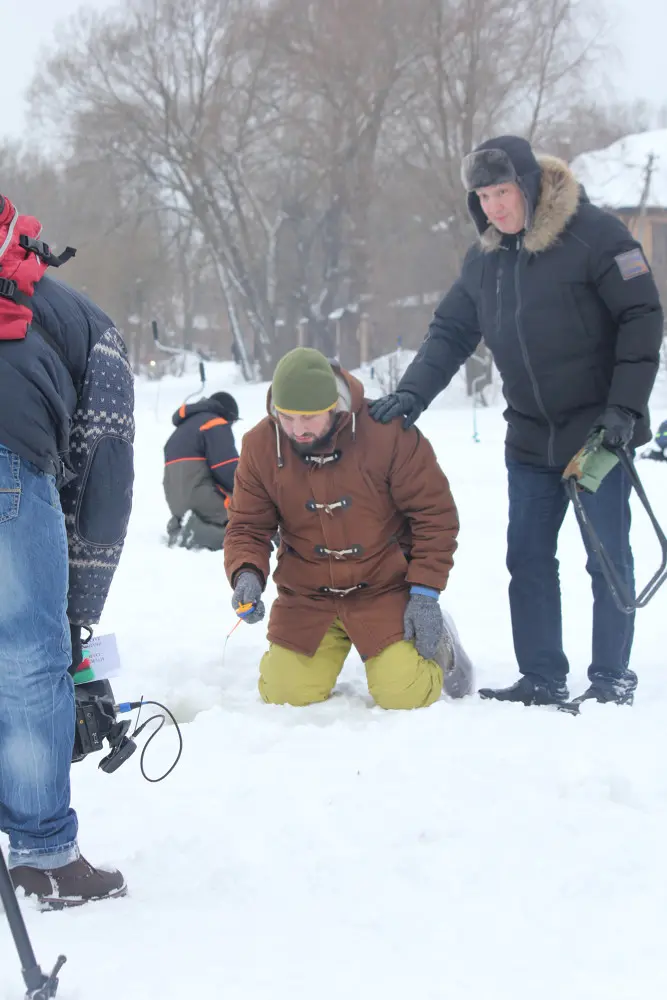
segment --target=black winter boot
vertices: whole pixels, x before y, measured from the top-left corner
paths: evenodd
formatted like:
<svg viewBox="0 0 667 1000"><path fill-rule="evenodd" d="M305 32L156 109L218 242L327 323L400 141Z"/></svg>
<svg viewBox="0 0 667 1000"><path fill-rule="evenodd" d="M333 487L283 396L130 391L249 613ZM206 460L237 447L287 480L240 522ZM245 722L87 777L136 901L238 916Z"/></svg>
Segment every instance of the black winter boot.
<svg viewBox="0 0 667 1000"><path fill-rule="evenodd" d="M168 547L173 547L179 540L181 529L181 520L175 516L172 516L169 520L167 526L167 541Z"/></svg>
<svg viewBox="0 0 667 1000"><path fill-rule="evenodd" d="M573 699L573 703L580 704L586 701L594 700L600 703L613 703L619 705L633 705L634 699L634 689L623 689L620 685L616 685L612 688L604 688L593 683L583 694Z"/></svg>
<svg viewBox="0 0 667 1000"><path fill-rule="evenodd" d="M567 687L564 682L548 685L530 676L524 675L516 683L509 687L499 689L483 688L478 691L481 698L501 701L518 703L529 706L557 705L567 701L569 696Z"/></svg>

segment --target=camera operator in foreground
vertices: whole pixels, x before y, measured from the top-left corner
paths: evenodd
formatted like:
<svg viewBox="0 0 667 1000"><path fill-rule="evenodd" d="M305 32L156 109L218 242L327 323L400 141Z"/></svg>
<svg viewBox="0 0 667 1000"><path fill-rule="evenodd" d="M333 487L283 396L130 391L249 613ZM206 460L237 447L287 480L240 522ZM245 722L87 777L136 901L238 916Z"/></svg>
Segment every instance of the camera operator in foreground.
<svg viewBox="0 0 667 1000"><path fill-rule="evenodd" d="M9 866L14 887L37 897L46 908L68 906L126 894L125 880L119 871L94 868L79 854L77 816L70 804L70 771L74 741L75 719L73 673L82 661L81 629L99 620L122 549L132 501L133 469L133 378L122 339L111 320L86 296L45 275L42 262L58 266L68 257L54 258L47 245L31 238L40 234L37 220L18 215L8 200L0 198L0 243L3 251L0 287L0 827L10 838Z"/></svg>

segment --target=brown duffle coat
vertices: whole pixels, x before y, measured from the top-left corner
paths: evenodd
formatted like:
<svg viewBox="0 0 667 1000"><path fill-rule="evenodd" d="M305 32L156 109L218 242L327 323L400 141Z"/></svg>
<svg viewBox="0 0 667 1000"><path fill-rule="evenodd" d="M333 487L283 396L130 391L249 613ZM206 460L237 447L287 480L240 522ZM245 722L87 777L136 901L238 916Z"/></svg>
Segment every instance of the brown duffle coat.
<svg viewBox="0 0 667 1000"><path fill-rule="evenodd" d="M358 652L366 659L404 637L403 617L411 583L443 591L447 583L459 528L457 512L446 477L438 464L432 446L415 427L405 432L399 419L384 425L371 420L361 383L347 372L336 369L340 392L335 432L321 454L303 457L297 453L279 426L268 393L268 416L244 435L224 547L226 573L232 585L242 567L255 568L266 582L270 569L271 538L280 526L281 538L274 578L279 594L271 609L268 631L269 641L298 652L313 656L332 621L339 617Z"/></svg>

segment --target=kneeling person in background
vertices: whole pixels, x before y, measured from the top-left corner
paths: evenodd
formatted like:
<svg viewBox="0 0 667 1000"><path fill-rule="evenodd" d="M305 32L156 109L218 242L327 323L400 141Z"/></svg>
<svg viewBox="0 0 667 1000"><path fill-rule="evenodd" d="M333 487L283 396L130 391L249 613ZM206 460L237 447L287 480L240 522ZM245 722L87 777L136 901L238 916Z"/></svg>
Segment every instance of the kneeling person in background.
<svg viewBox="0 0 667 1000"><path fill-rule="evenodd" d="M445 690L454 697L470 693L473 669L460 646L452 622L445 623L439 602L452 566L459 526L456 508L448 484L429 442L414 427L408 434L395 424L380 425L370 419L361 383L311 348L296 348L279 361L267 401L268 416L246 434L237 471L225 544L225 568L234 590L232 606L254 605L244 620L254 624L264 617L262 594L268 576L272 537L279 526L281 539L275 575L279 595L272 606L268 632L270 647L261 660L259 690L264 702L299 706L327 700L353 643L365 663L369 691L378 705L388 709L411 709L430 705L441 696L445 671Z"/></svg>
<svg viewBox="0 0 667 1000"><path fill-rule="evenodd" d="M667 461L667 419L660 424L660 425L651 443L651 447L639 456L643 459L647 459L664 462Z"/></svg>
<svg viewBox="0 0 667 1000"><path fill-rule="evenodd" d="M229 393L220 392L190 405L182 405L172 418L175 428L164 448L165 464L163 485L166 499L172 516L167 527L169 546L178 544L186 548L220 550L223 545L228 519L228 509L234 485L234 478L238 457L232 426L239 419L237 402Z"/></svg>

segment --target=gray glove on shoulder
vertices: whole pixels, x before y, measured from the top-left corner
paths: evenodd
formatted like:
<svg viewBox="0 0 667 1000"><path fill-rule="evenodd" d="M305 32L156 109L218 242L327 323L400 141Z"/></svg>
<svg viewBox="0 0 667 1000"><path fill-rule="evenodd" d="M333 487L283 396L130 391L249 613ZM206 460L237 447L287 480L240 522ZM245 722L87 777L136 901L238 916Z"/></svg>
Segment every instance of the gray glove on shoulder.
<svg viewBox="0 0 667 1000"><path fill-rule="evenodd" d="M233 608L236 612L240 606L248 604L254 605L254 609L241 615L244 621L252 624L260 622L265 617L265 607L261 597L263 589L259 576L251 570L242 570L236 578L231 602Z"/></svg>
<svg viewBox="0 0 667 1000"><path fill-rule="evenodd" d="M442 612L439 604L437 591L433 591L429 594L421 593L411 593L404 615L404 638L408 641L413 640L419 655L427 659L435 659L438 648L445 631L445 627Z"/></svg>

